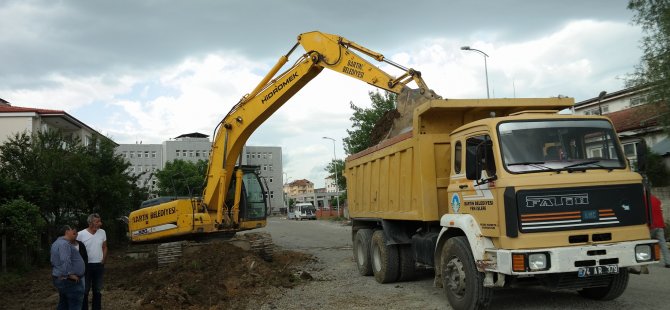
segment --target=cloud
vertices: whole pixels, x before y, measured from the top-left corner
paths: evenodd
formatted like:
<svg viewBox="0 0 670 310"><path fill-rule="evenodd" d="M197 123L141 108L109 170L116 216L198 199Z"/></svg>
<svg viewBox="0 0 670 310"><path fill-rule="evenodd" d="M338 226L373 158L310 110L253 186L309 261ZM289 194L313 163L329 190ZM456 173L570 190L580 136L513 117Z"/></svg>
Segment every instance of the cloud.
<svg viewBox="0 0 670 310"><path fill-rule="evenodd" d="M513 0L490 2L441 1L433 0L417 5L367 2L357 3L355 7L322 1L297 0L285 5L270 1L210 1L161 3L157 2L107 1L68 2L11 0L0 3L0 58L4 60L0 74L2 98L18 106L31 106L64 110L121 143L158 143L181 134L197 131L210 135L217 124L238 100L253 89L279 56L286 53L299 33L316 29L339 34L372 49L382 52L395 62L420 70L429 86L445 98L479 98L487 96L482 54L459 50L464 44L482 50L491 56L487 60L491 97L543 97L565 95L581 100L596 96L600 90L614 91L623 87L620 77L631 71L639 58L637 43L641 35L639 29L628 24L632 13L625 10L625 3L614 5L609 1L542 1L524 2ZM337 158L344 158L342 141L351 125L349 103L369 107L368 91L375 91L372 86L325 69L263 124L249 139L248 145L282 146L285 169L293 179L306 178L322 187L323 168L333 157L332 142L322 136L335 137ZM398 76L399 70L381 63L380 68ZM303 51L292 54L291 64Z"/></svg>

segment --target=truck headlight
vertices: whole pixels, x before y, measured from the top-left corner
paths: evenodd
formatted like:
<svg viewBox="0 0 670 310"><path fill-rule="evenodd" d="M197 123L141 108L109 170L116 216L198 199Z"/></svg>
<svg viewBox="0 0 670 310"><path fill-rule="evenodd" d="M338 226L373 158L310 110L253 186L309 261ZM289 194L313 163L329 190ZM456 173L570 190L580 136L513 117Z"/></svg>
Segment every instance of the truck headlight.
<svg viewBox="0 0 670 310"><path fill-rule="evenodd" d="M635 255L637 262L645 262L653 260L652 248L651 245L647 244L642 244L644 245L637 245L635 248Z"/></svg>
<svg viewBox="0 0 670 310"><path fill-rule="evenodd" d="M530 271L535 271L544 270L548 269L548 254L546 253L530 253L528 256L528 264Z"/></svg>

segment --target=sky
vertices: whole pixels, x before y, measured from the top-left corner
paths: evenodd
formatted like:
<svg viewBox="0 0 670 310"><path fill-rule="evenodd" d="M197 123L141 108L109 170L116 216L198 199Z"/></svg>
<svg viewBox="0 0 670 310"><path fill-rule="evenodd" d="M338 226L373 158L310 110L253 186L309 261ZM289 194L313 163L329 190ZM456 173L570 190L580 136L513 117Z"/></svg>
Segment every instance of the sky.
<svg viewBox="0 0 670 310"><path fill-rule="evenodd" d="M624 88L625 79L640 61L642 30L631 22L633 15L624 0L540 0L532 1L510 0L325 1L321 0L203 0L199 1L123 0L110 1L0 0L0 97L15 106L63 110L118 143L158 144L185 133L198 132L213 136L215 127L240 98L253 90L270 68L294 45L298 34L315 30L339 35L384 55L387 59L420 71L428 86L444 98L486 98L486 72L492 98L570 96L578 102L595 97L602 91L612 92ZM377 89L365 83L326 69L286 103L253 133L247 146L282 146L284 171L289 181L308 178L317 187L324 187L325 167L335 157L341 159L346 156L342 143L352 125L350 102L362 108L371 106L368 93ZM460 50L460 46L469 46L487 53L485 72L484 56L476 52ZM403 72L380 63L380 68L395 76ZM289 65L305 52L301 48L290 57Z"/></svg>

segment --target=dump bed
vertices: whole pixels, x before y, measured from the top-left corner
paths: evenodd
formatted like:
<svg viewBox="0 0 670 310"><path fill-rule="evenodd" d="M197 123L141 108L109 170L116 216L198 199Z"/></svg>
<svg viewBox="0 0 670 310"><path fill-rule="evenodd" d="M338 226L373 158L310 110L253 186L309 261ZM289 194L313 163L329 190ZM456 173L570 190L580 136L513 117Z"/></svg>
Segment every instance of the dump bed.
<svg viewBox="0 0 670 310"><path fill-rule="evenodd" d="M484 118L505 116L518 112L530 110L560 110L572 107L575 103L573 98L525 98L521 99L446 99L432 100L418 106L413 113L412 127L404 133L383 141L379 144L347 158L345 169L349 210L351 218L373 218L420 221L438 221L443 214L447 213L448 203L445 193L449 184L451 161L450 132L463 125Z"/></svg>

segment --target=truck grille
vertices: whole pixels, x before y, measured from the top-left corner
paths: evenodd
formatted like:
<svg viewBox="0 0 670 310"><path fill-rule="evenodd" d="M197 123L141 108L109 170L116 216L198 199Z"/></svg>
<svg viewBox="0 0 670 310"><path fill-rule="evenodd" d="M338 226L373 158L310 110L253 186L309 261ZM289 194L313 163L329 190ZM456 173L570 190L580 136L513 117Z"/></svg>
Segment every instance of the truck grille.
<svg viewBox="0 0 670 310"><path fill-rule="evenodd" d="M589 229L593 228L623 226L643 224L646 218L641 184L624 185L533 190L520 190L515 194L518 227L519 231L526 233L554 231ZM509 205L505 207L515 207Z"/></svg>

